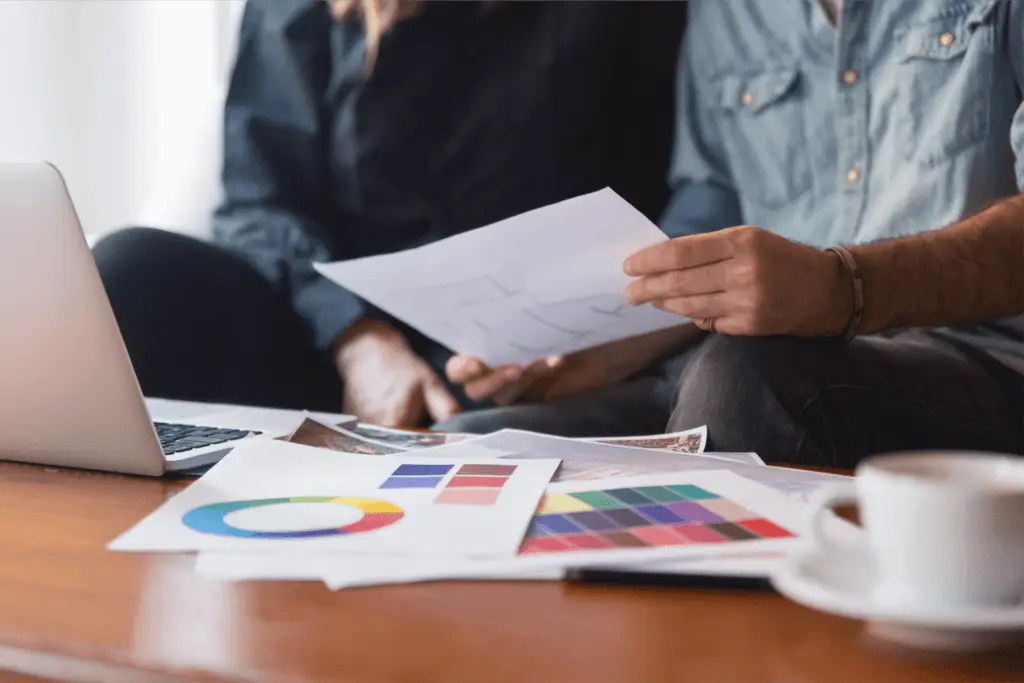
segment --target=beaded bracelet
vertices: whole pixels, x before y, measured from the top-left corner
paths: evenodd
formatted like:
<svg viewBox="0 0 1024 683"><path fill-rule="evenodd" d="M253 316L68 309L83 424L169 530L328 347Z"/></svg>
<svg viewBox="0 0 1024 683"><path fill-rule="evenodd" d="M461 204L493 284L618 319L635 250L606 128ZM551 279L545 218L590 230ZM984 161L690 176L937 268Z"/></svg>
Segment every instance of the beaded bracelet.
<svg viewBox="0 0 1024 683"><path fill-rule="evenodd" d="M849 341L856 337L863 321L864 311L863 285L860 270L852 253L843 246L829 247L826 251L831 251L838 255L851 279L851 286L853 297L853 309L847 322L840 334L844 341Z"/></svg>

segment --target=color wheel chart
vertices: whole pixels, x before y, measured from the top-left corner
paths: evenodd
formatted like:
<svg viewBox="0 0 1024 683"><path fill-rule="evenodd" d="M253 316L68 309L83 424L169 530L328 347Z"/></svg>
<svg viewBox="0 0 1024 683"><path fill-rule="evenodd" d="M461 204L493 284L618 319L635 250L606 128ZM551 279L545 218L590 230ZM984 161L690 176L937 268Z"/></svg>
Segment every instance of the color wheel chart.
<svg viewBox="0 0 1024 683"><path fill-rule="evenodd" d="M297 496L220 502L202 506L189 511L181 518L184 525L200 533L237 538L266 539L305 539L347 535L371 531L392 525L406 515L401 507L389 501L363 497ZM228 523L225 518L232 513L250 508L292 504L297 503L320 503L348 505L364 513L358 521L340 527L281 531L264 531L241 528ZM464 505L487 506L495 504L504 486L518 467L514 465L464 464L454 474L433 500L434 505ZM379 489L437 489L456 466L449 464L410 464L401 464L380 484Z"/></svg>
<svg viewBox="0 0 1024 683"><path fill-rule="evenodd" d="M792 538L794 534L733 502L695 485L665 485L547 494L533 519L520 549L519 555L532 555L567 551L677 546L728 542L740 540Z"/></svg>
<svg viewBox="0 0 1024 683"><path fill-rule="evenodd" d="M400 520L404 515L402 508L388 501L367 498L307 496L303 497L273 498L216 503L195 508L184 515L182 521L186 526L201 533L239 538L268 539L303 539L345 535L366 532L386 527ZM339 527L286 531L260 531L240 528L226 523L225 517L234 512L256 507L292 504L297 503L325 503L352 506L364 513L360 519L350 524Z"/></svg>

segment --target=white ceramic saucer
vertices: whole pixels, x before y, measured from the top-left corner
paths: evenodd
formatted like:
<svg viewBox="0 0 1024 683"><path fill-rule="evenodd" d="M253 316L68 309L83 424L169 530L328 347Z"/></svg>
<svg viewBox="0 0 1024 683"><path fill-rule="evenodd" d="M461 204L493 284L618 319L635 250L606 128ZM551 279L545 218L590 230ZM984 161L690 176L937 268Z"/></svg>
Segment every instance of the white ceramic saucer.
<svg viewBox="0 0 1024 683"><path fill-rule="evenodd" d="M800 604L821 611L868 622L868 632L877 638L913 647L946 650L973 650L988 649L1018 642L1024 627L1024 606L957 608L928 606L898 607L877 604L872 598L871 588L874 577L872 562L865 554L854 552L828 556L818 551L811 550L791 555L778 566L772 577L772 583L781 594Z"/></svg>

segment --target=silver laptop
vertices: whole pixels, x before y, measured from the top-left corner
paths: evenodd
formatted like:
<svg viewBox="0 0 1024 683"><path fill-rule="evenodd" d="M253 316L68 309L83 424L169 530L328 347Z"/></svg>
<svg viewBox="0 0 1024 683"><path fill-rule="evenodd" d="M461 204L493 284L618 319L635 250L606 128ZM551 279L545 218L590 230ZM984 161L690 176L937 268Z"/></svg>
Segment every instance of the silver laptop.
<svg viewBox="0 0 1024 683"><path fill-rule="evenodd" d="M0 459L151 476L213 464L242 439L259 437L270 411L259 409L214 410L202 420L152 421L100 278L61 174L46 163L0 163ZM283 434L281 410L275 412L267 437Z"/></svg>

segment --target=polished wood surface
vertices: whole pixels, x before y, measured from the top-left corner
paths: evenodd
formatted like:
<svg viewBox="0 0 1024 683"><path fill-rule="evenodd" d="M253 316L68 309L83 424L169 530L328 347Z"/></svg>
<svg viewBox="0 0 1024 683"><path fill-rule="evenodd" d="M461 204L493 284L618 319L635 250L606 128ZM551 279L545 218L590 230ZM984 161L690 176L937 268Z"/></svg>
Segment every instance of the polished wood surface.
<svg viewBox="0 0 1024 683"><path fill-rule="evenodd" d="M214 583L192 574L190 557L111 553L103 546L186 485L184 481L150 480L0 463L0 669L20 673L10 681L221 681L369 683L494 683L530 681L562 683L692 681L711 683L827 683L1024 681L1024 667L1015 655L971 661L934 662L880 648L863 635L859 623L815 613L771 594L571 586L557 583L444 583L330 592L317 583Z"/></svg>

